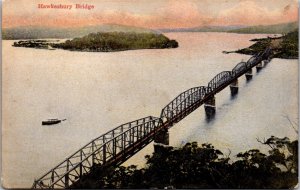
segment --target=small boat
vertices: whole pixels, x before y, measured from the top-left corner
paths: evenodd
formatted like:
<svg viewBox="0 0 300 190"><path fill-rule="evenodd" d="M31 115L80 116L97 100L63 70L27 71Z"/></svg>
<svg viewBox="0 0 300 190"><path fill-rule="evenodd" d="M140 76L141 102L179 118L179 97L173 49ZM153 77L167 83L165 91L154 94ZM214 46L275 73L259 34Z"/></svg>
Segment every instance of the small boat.
<svg viewBox="0 0 300 190"><path fill-rule="evenodd" d="M66 119L61 120L57 119L49 119L46 121L42 121L42 125L52 125L60 123L61 121L65 121Z"/></svg>

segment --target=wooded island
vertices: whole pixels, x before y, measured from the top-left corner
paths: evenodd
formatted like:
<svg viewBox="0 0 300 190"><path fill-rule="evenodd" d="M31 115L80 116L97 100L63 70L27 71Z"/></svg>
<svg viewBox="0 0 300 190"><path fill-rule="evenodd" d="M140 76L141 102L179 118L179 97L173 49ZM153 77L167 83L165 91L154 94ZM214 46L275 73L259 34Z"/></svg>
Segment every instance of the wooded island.
<svg viewBox="0 0 300 190"><path fill-rule="evenodd" d="M71 40L67 40L61 43L54 43L48 42L44 40L30 40L15 42L12 46L18 47L41 48L47 49L52 48L56 48L74 51L97 52L106 52L119 51L141 49L155 49L174 48L178 47L178 42L174 40L171 40L162 34L150 33L145 33L123 32L101 32L97 33L92 33L85 36L79 38L75 38Z"/></svg>

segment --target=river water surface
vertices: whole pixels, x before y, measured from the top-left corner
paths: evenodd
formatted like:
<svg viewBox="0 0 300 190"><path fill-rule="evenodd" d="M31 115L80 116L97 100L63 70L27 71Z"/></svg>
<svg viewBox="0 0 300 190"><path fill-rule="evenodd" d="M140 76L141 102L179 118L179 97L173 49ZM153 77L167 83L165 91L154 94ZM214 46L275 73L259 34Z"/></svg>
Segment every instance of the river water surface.
<svg viewBox="0 0 300 190"><path fill-rule="evenodd" d="M4 186L12 188L31 187L34 180L49 170L92 139L121 124L150 115L159 116L161 109L180 93L192 87L206 85L218 73L225 70L230 70L241 60L247 60L250 56L238 54L223 54L222 50L234 50L251 45L250 39L268 36L266 35L214 33L169 33L165 35L179 42L179 48L173 49L139 50L108 53L82 52L76 52L61 50L52 51L39 49L17 48L11 46L14 41L3 41L3 63L2 67L3 81L2 102L3 106L2 175ZM203 105L180 122L170 129L170 146L180 146L189 141L196 141L200 144L209 142L227 154L230 148L232 158L239 152L254 148L262 148L255 138L267 138L272 135L296 139L297 135L285 116L289 117L292 122L298 123L298 60L273 59L259 74L254 70L253 80L247 83L243 75L239 80L239 93L235 98L231 98L229 87L216 95L216 118L210 122L206 121ZM144 165L144 156L153 152L152 143L127 161L124 165L135 164ZM41 121L49 118L66 118L66 122L51 126L41 126Z"/></svg>

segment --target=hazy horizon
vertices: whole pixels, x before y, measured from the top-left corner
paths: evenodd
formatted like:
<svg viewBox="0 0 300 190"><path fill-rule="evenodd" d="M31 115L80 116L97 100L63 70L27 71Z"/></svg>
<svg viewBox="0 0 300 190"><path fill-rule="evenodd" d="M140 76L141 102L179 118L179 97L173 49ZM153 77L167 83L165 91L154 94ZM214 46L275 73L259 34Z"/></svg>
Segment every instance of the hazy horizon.
<svg viewBox="0 0 300 190"><path fill-rule="evenodd" d="M87 27L106 26L111 26L115 25L118 26L133 27L149 29L155 30L164 29L185 29L201 27L234 27L232 26L241 27L246 27L259 26L263 26L276 25L292 23L296 22L298 21L293 21L289 22L284 22L272 24L248 25L210 25L196 26L188 27L170 28L148 28L140 26L129 25L123 24L109 23L90 25L78 26L58 27L60 26L54 27L38 25L31 25L12 27L8 28L4 28L4 29L21 28L27 28L25 27L32 28L47 28L66 29L70 29Z"/></svg>
<svg viewBox="0 0 300 190"><path fill-rule="evenodd" d="M101 0L100 1L90 0L83 3L95 7L92 9L76 9L75 4L83 4L78 0L51 0L46 2L41 0L34 1L20 0L3 1L3 19L2 28L10 28L26 26L52 27L61 28L71 28L109 24L113 24L131 26L154 29L175 28L189 28L205 26L244 26L271 25L283 23L293 22L298 20L298 2L295 0L273 0L272 3L261 0L204 0L200 1L192 0L166 0L162 1L156 0L151 1L143 0L117 0L113 1ZM48 5L53 4L72 5L72 9L44 9L38 8L38 4Z"/></svg>

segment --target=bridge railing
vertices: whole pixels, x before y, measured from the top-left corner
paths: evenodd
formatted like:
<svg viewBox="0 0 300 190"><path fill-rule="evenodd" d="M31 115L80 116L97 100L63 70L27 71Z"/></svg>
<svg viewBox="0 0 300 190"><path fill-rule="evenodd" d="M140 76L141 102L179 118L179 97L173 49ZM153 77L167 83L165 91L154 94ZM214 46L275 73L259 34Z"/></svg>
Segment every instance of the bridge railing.
<svg viewBox="0 0 300 190"><path fill-rule="evenodd" d="M256 65L260 62L264 60L269 59L269 58L272 53L272 49L270 48L266 48L264 51L260 52L257 54L253 56L249 59L247 63L250 63L251 67L252 67Z"/></svg>
<svg viewBox="0 0 300 190"><path fill-rule="evenodd" d="M183 92L177 96L169 103L162 109L161 116L162 120L164 118L168 118L168 113L172 110L189 96L193 93L199 90L199 88L203 88L201 87L195 87L191 88Z"/></svg>
<svg viewBox="0 0 300 190"><path fill-rule="evenodd" d="M184 110L191 106L196 102L200 100L208 93L209 93L209 88L205 86L199 86L201 87L197 87L189 89L189 93L186 93L187 91L184 92L179 95L164 108L162 109L161 118L166 118L167 121L169 121L178 116Z"/></svg>
<svg viewBox="0 0 300 190"><path fill-rule="evenodd" d="M239 74L244 72L248 70L250 67L248 67L247 62L241 62L237 64L232 70L232 77L235 77L239 75Z"/></svg>
<svg viewBox="0 0 300 190"><path fill-rule="evenodd" d="M253 56L248 60L246 64L248 68L252 68L253 67L263 60L264 55L266 54L264 50L263 52L261 52Z"/></svg>
<svg viewBox="0 0 300 190"><path fill-rule="evenodd" d="M249 59L246 63L248 68L252 68L254 64L256 61L256 56L253 56L250 58Z"/></svg>
<svg viewBox="0 0 300 190"><path fill-rule="evenodd" d="M140 119L121 125L110 131L94 139L77 151L55 167L49 171L40 178L34 182L33 188L65 188L67 187L76 181L84 174L89 172L92 167L96 164L100 164L102 165L109 161L121 152L126 150L129 146L133 144L157 128L160 124L160 118L151 116Z"/></svg>
<svg viewBox="0 0 300 190"><path fill-rule="evenodd" d="M269 59L272 53L272 49L269 47L264 50L262 58L265 59Z"/></svg>
<svg viewBox="0 0 300 190"><path fill-rule="evenodd" d="M213 91L218 88L222 85L226 83L232 79L232 75L231 71L224 71L218 74L208 83L208 87L212 89L212 91Z"/></svg>

